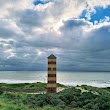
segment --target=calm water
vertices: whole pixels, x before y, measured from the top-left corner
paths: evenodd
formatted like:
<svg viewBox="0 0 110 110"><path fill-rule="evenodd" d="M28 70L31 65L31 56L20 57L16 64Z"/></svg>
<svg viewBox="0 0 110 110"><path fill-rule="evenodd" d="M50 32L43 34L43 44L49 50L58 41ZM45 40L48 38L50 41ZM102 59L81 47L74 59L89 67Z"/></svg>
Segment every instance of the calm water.
<svg viewBox="0 0 110 110"><path fill-rule="evenodd" d="M57 72L57 82L63 84L77 86L75 85L80 85L84 84L98 87L110 87L110 72ZM39 71L0 71L0 83L26 83L31 82L29 83L36 82L46 82L47 80L47 72Z"/></svg>

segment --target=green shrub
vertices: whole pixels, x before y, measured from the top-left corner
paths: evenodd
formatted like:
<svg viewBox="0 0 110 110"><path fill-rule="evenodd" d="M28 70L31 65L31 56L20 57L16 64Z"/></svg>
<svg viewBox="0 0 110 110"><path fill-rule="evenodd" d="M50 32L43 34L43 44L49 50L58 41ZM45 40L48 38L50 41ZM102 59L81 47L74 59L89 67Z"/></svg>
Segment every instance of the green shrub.
<svg viewBox="0 0 110 110"><path fill-rule="evenodd" d="M0 90L0 95L4 94L2 93L4 92Z"/></svg>
<svg viewBox="0 0 110 110"><path fill-rule="evenodd" d="M110 93L109 88L97 88L84 85L86 86L79 86L79 88L84 88L89 92L83 92L82 94L81 90L74 88L76 87L71 87L67 88L64 90L58 93L54 94L39 94L41 95L35 94L20 93L14 92L16 93L10 92L5 92L1 91L0 100L0 110L110 110ZM42 87L37 87L40 88L45 87L45 84L37 83L33 84L23 84L23 86L17 85L19 89L20 88L23 87L23 89L36 88L36 85L40 85ZM16 85L6 85L2 84L2 87L13 87Z"/></svg>

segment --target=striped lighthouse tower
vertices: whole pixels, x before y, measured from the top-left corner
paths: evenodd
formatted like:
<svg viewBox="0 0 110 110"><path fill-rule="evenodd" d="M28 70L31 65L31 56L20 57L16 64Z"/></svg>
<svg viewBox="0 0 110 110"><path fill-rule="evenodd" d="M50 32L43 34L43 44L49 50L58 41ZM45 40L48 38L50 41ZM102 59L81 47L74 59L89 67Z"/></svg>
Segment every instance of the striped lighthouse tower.
<svg viewBox="0 0 110 110"><path fill-rule="evenodd" d="M56 93L57 88L56 79L56 58L52 53L48 58L48 71L47 84L47 93Z"/></svg>

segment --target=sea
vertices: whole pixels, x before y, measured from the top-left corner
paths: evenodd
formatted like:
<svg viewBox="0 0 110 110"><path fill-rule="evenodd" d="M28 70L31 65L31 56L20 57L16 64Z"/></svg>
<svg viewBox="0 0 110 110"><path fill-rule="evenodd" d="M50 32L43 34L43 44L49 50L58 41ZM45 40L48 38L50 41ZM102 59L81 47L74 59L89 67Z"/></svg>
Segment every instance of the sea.
<svg viewBox="0 0 110 110"><path fill-rule="evenodd" d="M64 71L66 72L62 71L58 71L57 74L57 83L59 83L70 86L84 85L88 85L96 87L110 87L110 72L74 72ZM0 83L6 83L10 84L15 83L28 83L43 82L47 82L47 71L0 71Z"/></svg>

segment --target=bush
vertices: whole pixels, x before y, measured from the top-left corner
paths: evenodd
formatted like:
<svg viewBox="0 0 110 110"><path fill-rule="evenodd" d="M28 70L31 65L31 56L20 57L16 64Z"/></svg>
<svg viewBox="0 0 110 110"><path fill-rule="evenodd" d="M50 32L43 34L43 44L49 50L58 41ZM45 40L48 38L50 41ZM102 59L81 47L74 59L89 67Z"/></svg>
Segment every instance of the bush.
<svg viewBox="0 0 110 110"><path fill-rule="evenodd" d="M89 103L83 107L85 110L91 110L92 109L92 105L93 104Z"/></svg>
<svg viewBox="0 0 110 110"><path fill-rule="evenodd" d="M71 108L75 108L78 107L78 106L77 102L73 101L72 101L70 105L71 105Z"/></svg>
<svg viewBox="0 0 110 110"><path fill-rule="evenodd" d="M83 92L80 98L80 100L90 99L94 99L98 96L90 92Z"/></svg>
<svg viewBox="0 0 110 110"><path fill-rule="evenodd" d="M15 100L16 98L16 94L12 93L6 93L6 92L3 94L6 98Z"/></svg>
<svg viewBox="0 0 110 110"><path fill-rule="evenodd" d="M44 106L43 108L38 108L38 110L64 110L58 107L53 107L49 105L46 105L48 106Z"/></svg>
<svg viewBox="0 0 110 110"><path fill-rule="evenodd" d="M54 106L65 104L64 103L63 101L58 98L60 97L58 97L54 94L47 94L43 95L39 95L36 99L37 103L37 105L41 107L45 105L49 105Z"/></svg>
<svg viewBox="0 0 110 110"><path fill-rule="evenodd" d="M2 93L4 92L0 90L0 95L4 94Z"/></svg>
<svg viewBox="0 0 110 110"><path fill-rule="evenodd" d="M89 86L82 86L89 92L85 92L81 93L81 90L77 89L74 87L69 88L62 91L58 93L54 94L42 94L38 95L33 94L17 93L9 92L11 93L1 91L0 102L1 107L3 107L5 104L6 106L2 109L5 110L40 110L110 110L110 93L109 88L97 88ZM36 84L31 85L29 84L24 84L25 87L23 88L29 88L30 85L32 89L33 88L34 88ZM45 86L43 85L39 83L39 85ZM14 86L16 85L11 85ZM96 93L98 94L95 94ZM2 110L1 108L0 109Z"/></svg>

